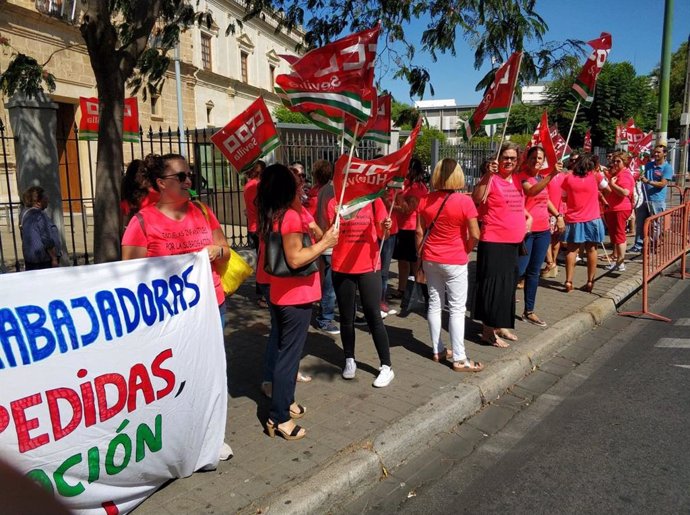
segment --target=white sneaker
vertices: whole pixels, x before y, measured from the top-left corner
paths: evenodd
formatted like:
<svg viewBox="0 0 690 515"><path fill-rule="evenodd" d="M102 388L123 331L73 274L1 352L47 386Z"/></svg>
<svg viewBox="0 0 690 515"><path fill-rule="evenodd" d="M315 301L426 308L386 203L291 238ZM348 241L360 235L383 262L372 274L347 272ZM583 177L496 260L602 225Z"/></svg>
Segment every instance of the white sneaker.
<svg viewBox="0 0 690 515"><path fill-rule="evenodd" d="M373 383L373 386L380 388L388 386L393 379L395 375L393 371L390 366L384 365L379 368L380 371L379 374Z"/></svg>
<svg viewBox="0 0 690 515"><path fill-rule="evenodd" d="M388 315L389 314L385 311L381 310L380 312L382 320L383 319L385 319Z"/></svg>
<svg viewBox="0 0 690 515"><path fill-rule="evenodd" d="M355 378L357 366L354 358L346 358L345 362L345 366L342 373L342 377L349 380Z"/></svg>
<svg viewBox="0 0 690 515"><path fill-rule="evenodd" d="M616 262L606 265L605 269L608 271L616 271L618 268Z"/></svg>
<svg viewBox="0 0 690 515"><path fill-rule="evenodd" d="M219 456L219 460L221 461L225 461L233 457L233 452L231 448L227 443L223 443L223 444L220 450Z"/></svg>
<svg viewBox="0 0 690 515"><path fill-rule="evenodd" d="M617 270L621 272L626 271L626 267L624 263L621 263L621 264L617 266Z"/></svg>

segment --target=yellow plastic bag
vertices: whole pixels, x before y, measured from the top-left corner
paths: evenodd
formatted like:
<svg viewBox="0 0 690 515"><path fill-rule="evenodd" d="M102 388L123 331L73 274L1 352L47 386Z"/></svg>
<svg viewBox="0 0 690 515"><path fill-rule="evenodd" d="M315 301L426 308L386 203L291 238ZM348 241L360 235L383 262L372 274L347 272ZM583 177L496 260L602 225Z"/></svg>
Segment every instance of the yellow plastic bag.
<svg viewBox="0 0 690 515"><path fill-rule="evenodd" d="M218 268L218 272L220 276L223 289L226 295L230 295L234 293L247 278L254 272L250 265L236 252L230 248L230 256L229 260Z"/></svg>

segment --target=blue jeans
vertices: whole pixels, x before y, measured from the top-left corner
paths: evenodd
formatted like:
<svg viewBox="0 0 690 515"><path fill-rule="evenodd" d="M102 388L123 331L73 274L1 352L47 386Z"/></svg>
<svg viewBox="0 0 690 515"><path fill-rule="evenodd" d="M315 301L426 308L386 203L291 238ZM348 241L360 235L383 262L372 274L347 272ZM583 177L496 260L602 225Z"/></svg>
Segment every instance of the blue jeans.
<svg viewBox="0 0 690 515"><path fill-rule="evenodd" d="M269 308L271 327L264 357L264 361L263 382L273 382L273 374L278 353L279 330L277 320L276 307L270 301L270 284L257 284L261 294L267 301Z"/></svg>
<svg viewBox="0 0 690 515"><path fill-rule="evenodd" d="M636 210L636 228L635 245L642 247L644 236L643 232L644 230L644 221L650 216L660 213L666 209L666 204L665 199L661 201L655 201L643 202ZM658 231L658 227L653 229L653 240Z"/></svg>
<svg viewBox="0 0 690 515"><path fill-rule="evenodd" d="M396 241L396 234L390 236L382 242L381 257L381 267L382 291L381 300L385 303L389 276L389 270Z"/></svg>
<svg viewBox="0 0 690 515"><path fill-rule="evenodd" d="M321 255L320 258L322 266L322 297L320 303L320 313L316 320L319 327L323 329L335 319L335 309L336 297L333 285L332 276L331 259L331 255Z"/></svg>
<svg viewBox="0 0 690 515"><path fill-rule="evenodd" d="M524 288L525 312L530 312L534 310L541 266L544 261L551 239L551 235L549 230L533 232L528 235L525 240L525 245L527 249L527 255L518 257L519 277L525 277Z"/></svg>

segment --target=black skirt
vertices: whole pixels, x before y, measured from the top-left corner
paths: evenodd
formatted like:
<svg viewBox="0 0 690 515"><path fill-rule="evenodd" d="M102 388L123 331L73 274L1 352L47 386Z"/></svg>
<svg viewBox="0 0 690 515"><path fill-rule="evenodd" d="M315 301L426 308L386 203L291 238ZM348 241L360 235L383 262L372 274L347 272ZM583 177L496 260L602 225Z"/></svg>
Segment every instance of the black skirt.
<svg viewBox="0 0 690 515"><path fill-rule="evenodd" d="M518 251L519 243L496 243L479 241L477 252L477 259L475 297L473 317L491 328L514 328L515 316L515 294L518 271Z"/></svg>

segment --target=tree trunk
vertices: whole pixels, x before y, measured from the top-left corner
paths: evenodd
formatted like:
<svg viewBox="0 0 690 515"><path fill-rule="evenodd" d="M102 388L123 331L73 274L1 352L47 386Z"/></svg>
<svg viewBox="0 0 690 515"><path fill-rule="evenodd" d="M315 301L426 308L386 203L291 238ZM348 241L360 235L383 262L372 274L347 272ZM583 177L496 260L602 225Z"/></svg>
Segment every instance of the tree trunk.
<svg viewBox="0 0 690 515"><path fill-rule="evenodd" d="M122 130L125 90L125 79L120 76L117 64L110 74L97 73L96 78L99 98L100 110L96 174L96 191L94 205L94 255L96 264L119 260L121 256L120 240L122 232L122 219L119 206L123 163Z"/></svg>

